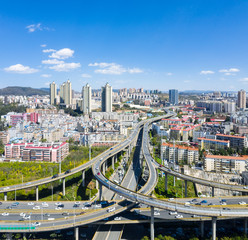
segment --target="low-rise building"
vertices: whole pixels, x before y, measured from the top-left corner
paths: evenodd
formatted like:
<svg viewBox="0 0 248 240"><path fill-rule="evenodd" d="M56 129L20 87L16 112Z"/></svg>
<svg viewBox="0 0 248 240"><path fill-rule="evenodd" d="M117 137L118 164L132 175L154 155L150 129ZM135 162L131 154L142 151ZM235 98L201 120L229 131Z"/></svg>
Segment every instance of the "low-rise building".
<svg viewBox="0 0 248 240"><path fill-rule="evenodd" d="M205 171L210 171L221 172L232 173L236 172L241 173L244 171L246 171L248 160L247 162L247 157L228 156L214 155L206 155L204 161L204 167Z"/></svg>
<svg viewBox="0 0 248 240"><path fill-rule="evenodd" d="M198 138L199 146L201 147L201 151L203 149L208 150L212 150L225 149L229 147L230 147L230 141L221 140L213 139L202 138Z"/></svg>
<svg viewBox="0 0 248 240"><path fill-rule="evenodd" d="M65 142L61 143L40 143L36 144L32 143L6 144L5 147L5 158L8 160L12 159L26 161L34 161L55 162L59 162L63 161L65 157L69 154L69 144Z"/></svg>

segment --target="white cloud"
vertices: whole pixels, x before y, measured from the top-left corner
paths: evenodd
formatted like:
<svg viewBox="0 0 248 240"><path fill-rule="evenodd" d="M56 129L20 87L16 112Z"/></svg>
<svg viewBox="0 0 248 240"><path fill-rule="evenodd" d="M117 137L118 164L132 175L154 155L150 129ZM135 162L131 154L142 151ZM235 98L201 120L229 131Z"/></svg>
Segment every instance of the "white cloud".
<svg viewBox="0 0 248 240"><path fill-rule="evenodd" d="M236 72L237 74L240 70L236 68L231 68L227 69L222 69L218 71L221 73L223 73L228 76L231 75L236 75Z"/></svg>
<svg viewBox="0 0 248 240"><path fill-rule="evenodd" d="M21 64L18 64L10 66L6 68L3 69L7 72L12 72L22 74L29 74L34 73L40 71L37 69L31 68L28 66L24 66Z"/></svg>
<svg viewBox="0 0 248 240"><path fill-rule="evenodd" d="M55 52L57 50L51 49L46 49L42 50L42 52L47 53L51 52Z"/></svg>
<svg viewBox="0 0 248 240"><path fill-rule="evenodd" d="M84 78L91 78L92 76L88 74L82 74L81 76Z"/></svg>
<svg viewBox="0 0 248 240"><path fill-rule="evenodd" d="M184 83L188 83L192 81L189 80L184 80Z"/></svg>
<svg viewBox="0 0 248 240"><path fill-rule="evenodd" d="M168 76L172 76L174 74L170 72L169 72L165 74Z"/></svg>
<svg viewBox="0 0 248 240"><path fill-rule="evenodd" d="M41 77L48 78L49 78L53 75L49 74L42 74Z"/></svg>
<svg viewBox="0 0 248 240"><path fill-rule="evenodd" d="M37 23L39 24L32 24L25 27L28 29L28 32L35 32L36 30L40 30L41 31L42 30L41 23Z"/></svg>
<svg viewBox="0 0 248 240"><path fill-rule="evenodd" d="M39 46L43 47L46 47L48 45L45 44L43 44Z"/></svg>
<svg viewBox="0 0 248 240"><path fill-rule="evenodd" d="M55 59L47 59L49 60L44 60L43 59L42 64L49 64L53 65L60 64L64 63L64 61L62 61Z"/></svg>
<svg viewBox="0 0 248 240"><path fill-rule="evenodd" d="M105 74L116 75L120 75L124 73L128 73L132 74L137 73L141 73L144 71L138 68L124 68L122 65L114 63L108 63L102 62L100 63L91 63L87 66L95 67L99 67L99 68L95 70L95 73Z"/></svg>
<svg viewBox="0 0 248 240"><path fill-rule="evenodd" d="M51 58L62 59L66 59L73 56L74 52L74 50L68 48L64 48L57 51L55 51L50 55L48 56Z"/></svg>
<svg viewBox="0 0 248 240"><path fill-rule="evenodd" d="M59 72L63 72L61 71L67 72L74 69L81 67L81 64L79 63L62 63L60 64L59 64L49 67L49 69L52 69Z"/></svg>
<svg viewBox="0 0 248 240"><path fill-rule="evenodd" d="M50 82L46 82L45 85L46 86L50 86Z"/></svg>
<svg viewBox="0 0 248 240"><path fill-rule="evenodd" d="M248 82L248 78L244 78L242 79L238 80L241 82Z"/></svg>
<svg viewBox="0 0 248 240"><path fill-rule="evenodd" d="M214 71L208 70L204 70L200 72L201 75L214 74Z"/></svg>

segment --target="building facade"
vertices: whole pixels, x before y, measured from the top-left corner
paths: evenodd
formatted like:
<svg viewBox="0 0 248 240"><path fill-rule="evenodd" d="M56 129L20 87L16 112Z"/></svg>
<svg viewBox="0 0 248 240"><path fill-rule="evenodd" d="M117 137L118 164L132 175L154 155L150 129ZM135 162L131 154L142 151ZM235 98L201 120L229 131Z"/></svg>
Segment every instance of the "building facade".
<svg viewBox="0 0 248 240"><path fill-rule="evenodd" d="M169 103L173 105L178 105L178 101L179 97L178 90L174 89L170 89L169 92Z"/></svg>
<svg viewBox="0 0 248 240"><path fill-rule="evenodd" d="M82 91L83 103L83 107L82 109L84 114L88 114L91 113L91 99L92 93L91 88L88 83L83 87Z"/></svg>
<svg viewBox="0 0 248 240"><path fill-rule="evenodd" d="M56 82L52 82L50 85L50 103L51 105L55 105L56 104L57 92L57 87L55 83Z"/></svg>
<svg viewBox="0 0 248 240"><path fill-rule="evenodd" d="M238 101L237 103L239 108L241 109L245 109L246 107L246 92L244 90L240 90L239 92L238 90Z"/></svg>
<svg viewBox="0 0 248 240"><path fill-rule="evenodd" d="M102 88L102 111L105 112L112 112L112 88L108 83L103 87Z"/></svg>

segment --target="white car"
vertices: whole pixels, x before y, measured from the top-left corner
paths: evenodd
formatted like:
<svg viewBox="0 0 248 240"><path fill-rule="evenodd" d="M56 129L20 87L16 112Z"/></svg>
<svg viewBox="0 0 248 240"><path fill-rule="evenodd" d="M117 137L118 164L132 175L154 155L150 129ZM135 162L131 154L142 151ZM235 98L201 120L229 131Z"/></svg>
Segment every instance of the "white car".
<svg viewBox="0 0 248 240"><path fill-rule="evenodd" d="M108 212L110 212L115 211L115 207L110 207L112 208L108 208L107 211Z"/></svg>
<svg viewBox="0 0 248 240"><path fill-rule="evenodd" d="M182 217L184 216L179 214L174 217L176 218L184 218Z"/></svg>
<svg viewBox="0 0 248 240"><path fill-rule="evenodd" d="M154 214L155 216L159 216L160 214L160 212L159 211L155 211Z"/></svg>
<svg viewBox="0 0 248 240"><path fill-rule="evenodd" d="M36 222L31 224L36 227L41 225L41 223L40 222Z"/></svg>
<svg viewBox="0 0 248 240"><path fill-rule="evenodd" d="M3 190L8 190L10 188L8 187L4 187Z"/></svg>
<svg viewBox="0 0 248 240"><path fill-rule="evenodd" d="M115 217L114 220L119 221L121 220L121 217Z"/></svg>
<svg viewBox="0 0 248 240"><path fill-rule="evenodd" d="M8 216L10 214L6 212L5 212L1 214L3 215L1 216Z"/></svg>
<svg viewBox="0 0 248 240"><path fill-rule="evenodd" d="M75 204L80 205L80 202L78 201L76 202L75 203Z"/></svg>
<svg viewBox="0 0 248 240"><path fill-rule="evenodd" d="M30 219L32 217L29 215L25 215L23 218L26 220Z"/></svg>
<svg viewBox="0 0 248 240"><path fill-rule="evenodd" d="M25 217L26 214L22 212L23 213L20 213L21 218L22 217Z"/></svg>
<svg viewBox="0 0 248 240"><path fill-rule="evenodd" d="M42 203L42 207L48 207L49 206L48 203L44 202Z"/></svg>
<svg viewBox="0 0 248 240"><path fill-rule="evenodd" d="M221 205L227 205L227 203L225 202L221 202Z"/></svg>
<svg viewBox="0 0 248 240"><path fill-rule="evenodd" d="M40 206L35 206L34 205L33 210L39 210L40 208Z"/></svg>
<svg viewBox="0 0 248 240"><path fill-rule="evenodd" d="M88 207L82 207L82 210L88 210Z"/></svg>
<svg viewBox="0 0 248 240"><path fill-rule="evenodd" d="M174 201L174 198L169 198L168 201Z"/></svg>
<svg viewBox="0 0 248 240"><path fill-rule="evenodd" d="M29 202L28 204L29 206L33 206L35 204L33 202Z"/></svg>
<svg viewBox="0 0 248 240"><path fill-rule="evenodd" d="M238 203L240 204L238 205L246 205L246 202L242 201Z"/></svg>
<svg viewBox="0 0 248 240"><path fill-rule="evenodd" d="M60 202L56 202L55 205L57 206L63 204Z"/></svg>
<svg viewBox="0 0 248 240"><path fill-rule="evenodd" d="M61 210L63 208L59 207L56 207L55 210Z"/></svg>
<svg viewBox="0 0 248 240"><path fill-rule="evenodd" d="M173 211L169 212L169 215L177 215L177 212L176 211L172 212Z"/></svg>

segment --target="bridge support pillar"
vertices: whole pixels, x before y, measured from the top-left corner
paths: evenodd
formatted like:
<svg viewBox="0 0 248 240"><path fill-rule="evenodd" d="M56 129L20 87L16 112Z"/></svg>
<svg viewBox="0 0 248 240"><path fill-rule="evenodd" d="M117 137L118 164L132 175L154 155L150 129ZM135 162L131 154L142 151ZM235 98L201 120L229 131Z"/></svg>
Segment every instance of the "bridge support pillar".
<svg viewBox="0 0 248 240"><path fill-rule="evenodd" d="M79 229L80 228L76 227L74 229L74 236L75 240L79 240Z"/></svg>
<svg viewBox="0 0 248 240"><path fill-rule="evenodd" d="M112 169L114 170L115 169L114 165L115 161L115 156L113 156L112 159Z"/></svg>
<svg viewBox="0 0 248 240"><path fill-rule="evenodd" d="M98 189L99 187L99 183L97 179L96 178L96 183L95 188Z"/></svg>
<svg viewBox="0 0 248 240"><path fill-rule="evenodd" d="M82 187L85 187L85 170L82 170Z"/></svg>
<svg viewBox="0 0 248 240"><path fill-rule="evenodd" d="M4 201L7 201L7 192L4 192Z"/></svg>
<svg viewBox="0 0 248 240"><path fill-rule="evenodd" d="M212 240L216 240L216 227L217 217L212 217Z"/></svg>
<svg viewBox="0 0 248 240"><path fill-rule="evenodd" d="M185 197L187 197L187 182L189 181L185 180Z"/></svg>
<svg viewBox="0 0 248 240"><path fill-rule="evenodd" d="M212 197L214 197L214 187L212 187Z"/></svg>
<svg viewBox="0 0 248 240"><path fill-rule="evenodd" d="M154 208L155 207L151 206L151 215L150 230L150 236L151 240L154 240Z"/></svg>
<svg viewBox="0 0 248 240"><path fill-rule="evenodd" d="M105 161L102 166L102 170L104 176L105 175L106 163Z"/></svg>
<svg viewBox="0 0 248 240"><path fill-rule="evenodd" d="M6 240L12 240L12 233L7 233L6 236Z"/></svg>
<svg viewBox="0 0 248 240"><path fill-rule="evenodd" d="M200 225L201 230L200 228L201 235L201 239L205 238L204 237L204 221L201 221L201 227Z"/></svg>
<svg viewBox="0 0 248 240"><path fill-rule="evenodd" d="M63 195L64 197L66 193L65 192L65 178L63 178Z"/></svg>
<svg viewBox="0 0 248 240"><path fill-rule="evenodd" d="M168 175L169 174L165 173L165 191L167 194L168 190Z"/></svg>
<svg viewBox="0 0 248 240"><path fill-rule="evenodd" d="M246 237L247 235L247 218L245 218L244 221L244 233Z"/></svg>
<svg viewBox="0 0 248 240"><path fill-rule="evenodd" d="M39 189L37 185L36 188L36 201L39 201Z"/></svg>
<svg viewBox="0 0 248 240"><path fill-rule="evenodd" d="M100 182L99 187L99 201L102 201L102 194L103 186Z"/></svg>

